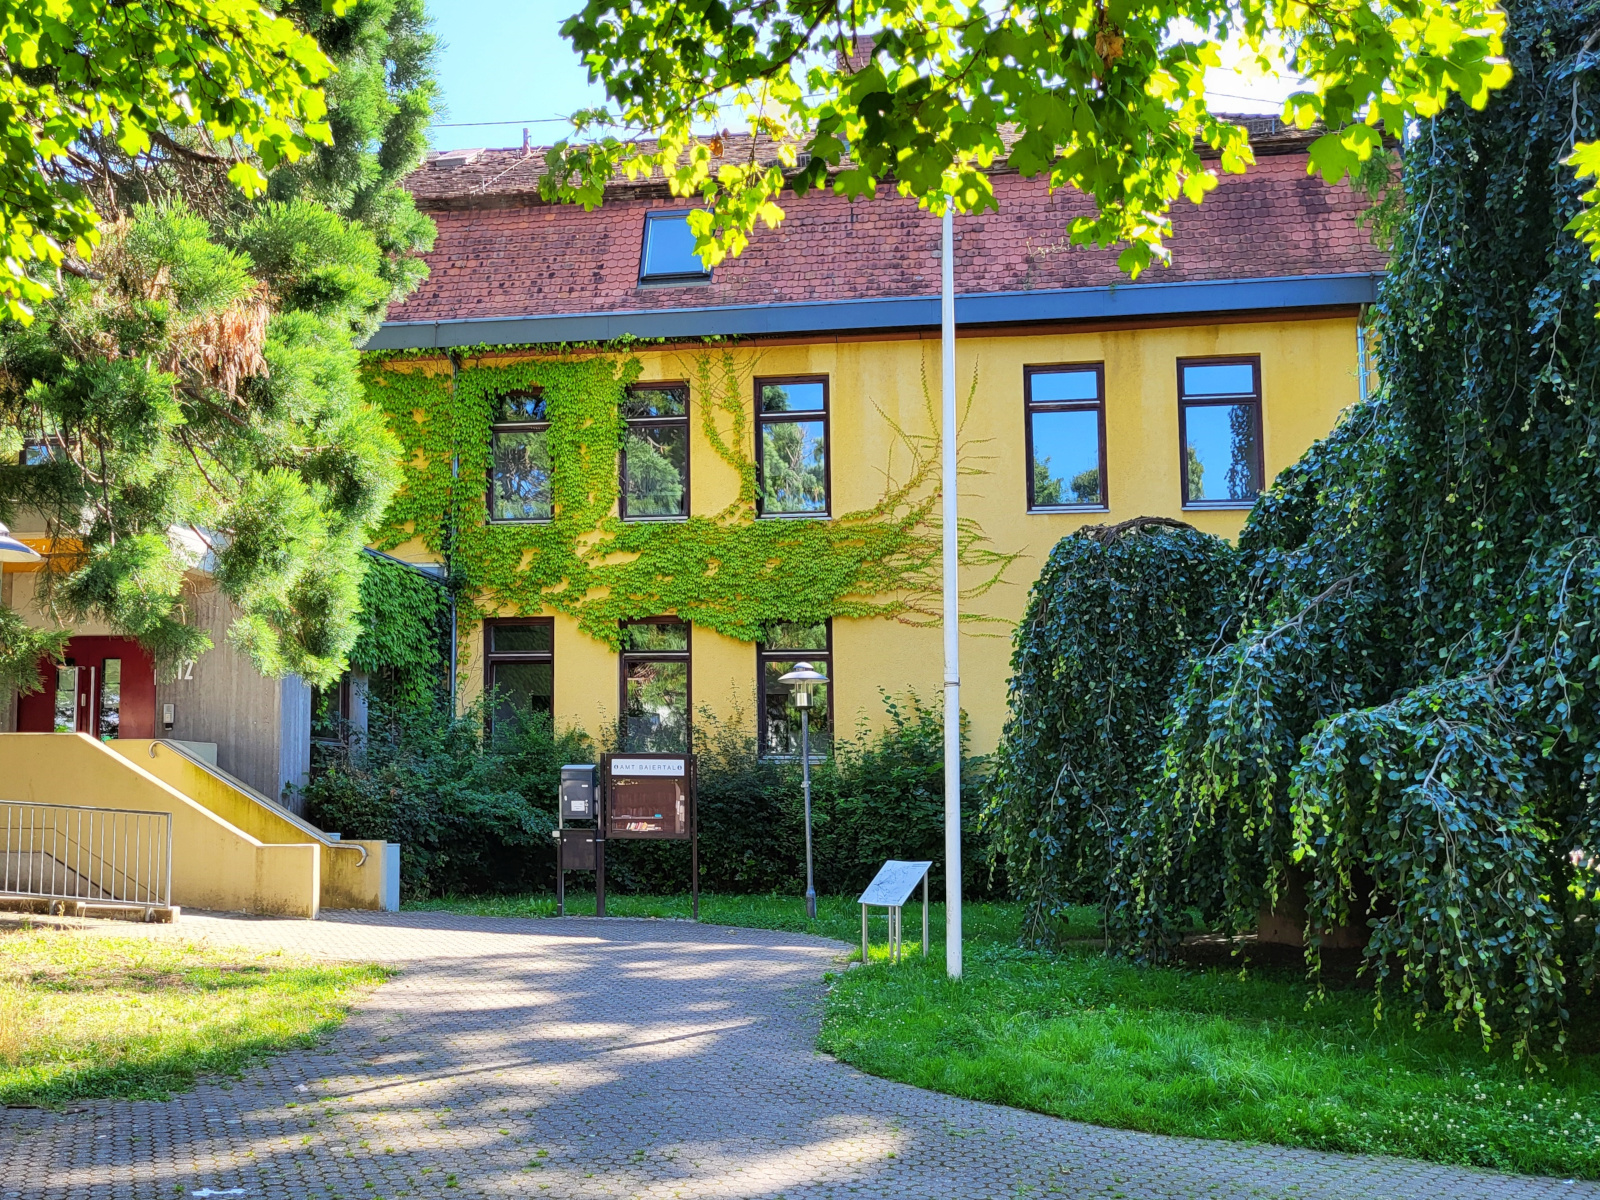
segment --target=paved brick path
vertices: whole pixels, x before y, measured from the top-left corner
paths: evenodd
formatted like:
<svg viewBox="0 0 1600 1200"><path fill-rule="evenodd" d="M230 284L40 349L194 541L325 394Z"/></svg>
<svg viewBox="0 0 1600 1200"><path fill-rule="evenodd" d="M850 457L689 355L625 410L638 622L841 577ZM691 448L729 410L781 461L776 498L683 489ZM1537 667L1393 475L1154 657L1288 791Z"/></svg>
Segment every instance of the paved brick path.
<svg viewBox="0 0 1600 1200"><path fill-rule="evenodd" d="M0 1198L176 1197L234 1192L249 1197L549 1197L553 1200L738 1198L936 1200L1102 1197L1114 1200L1597 1197L1596 1185L1503 1177L1405 1162L1117 1132L941 1096L859 1074L813 1050L823 974L841 947L804 936L666 922L478 919L434 914L335 914L313 923L188 915L176 929L96 923L98 931L186 937L399 964L402 968L322 1050L281 1055L233 1085L207 1084L168 1103L93 1103L73 1112L0 1110Z"/></svg>

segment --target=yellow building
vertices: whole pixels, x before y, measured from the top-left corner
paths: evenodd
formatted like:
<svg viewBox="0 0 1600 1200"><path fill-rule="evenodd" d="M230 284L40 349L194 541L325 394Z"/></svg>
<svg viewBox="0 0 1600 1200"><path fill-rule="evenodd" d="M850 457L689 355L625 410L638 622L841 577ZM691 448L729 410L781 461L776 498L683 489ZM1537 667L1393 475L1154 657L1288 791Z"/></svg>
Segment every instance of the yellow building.
<svg viewBox="0 0 1600 1200"><path fill-rule="evenodd" d="M414 563L449 559L479 582L464 610L458 675L464 704L492 682L502 697L552 711L558 724L608 731L669 750L687 719L758 721L770 752L793 752L773 678L802 657L830 675L831 725L843 732L883 720L883 694L937 697L942 667L937 612L936 530L938 346L938 220L897 198L849 203L820 194L791 202L785 224L709 274L687 252L684 205L653 184L619 184L595 213L541 204L534 189L542 164L518 151L466 151L437 156L411 183L440 226L430 280L385 324L368 349L406 352L376 371L399 390L386 401L408 452L408 489L394 511L387 545ZM1359 310L1372 298L1378 257L1356 224L1357 198L1306 177L1304 137L1266 122L1253 131L1260 164L1176 217L1172 264L1129 284L1108 255L1064 245L1074 200L1002 172L995 178L1000 212L958 219L956 244L964 530L962 679L974 750L991 749L1003 728L1011 633L1050 547L1080 525L1166 514L1225 537L1237 534L1256 492L1323 435L1359 394ZM613 398L584 409L572 385L545 386L550 364L585 363L615 379ZM582 432L618 413L627 426L613 442ZM782 547L763 563L742 562L756 545Z"/></svg>

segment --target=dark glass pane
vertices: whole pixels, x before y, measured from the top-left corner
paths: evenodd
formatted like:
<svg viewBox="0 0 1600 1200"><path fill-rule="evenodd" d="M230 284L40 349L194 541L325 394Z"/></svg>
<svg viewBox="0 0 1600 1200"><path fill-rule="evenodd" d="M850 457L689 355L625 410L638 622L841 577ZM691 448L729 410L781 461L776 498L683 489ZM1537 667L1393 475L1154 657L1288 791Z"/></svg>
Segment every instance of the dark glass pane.
<svg viewBox="0 0 1600 1200"><path fill-rule="evenodd" d="M709 274L694 248L694 236L688 225L687 214L653 215L647 217L645 233L644 277L671 276L692 276L703 277Z"/></svg>
<svg viewBox="0 0 1600 1200"><path fill-rule="evenodd" d="M689 624L681 622L660 623L650 622L623 624L621 632L624 651L637 652L687 652L689 648Z"/></svg>
<svg viewBox="0 0 1600 1200"><path fill-rule="evenodd" d="M688 751L688 663L647 661L626 663L626 704L622 734L624 751L672 753Z"/></svg>
<svg viewBox="0 0 1600 1200"><path fill-rule="evenodd" d="M513 729L520 718L537 713L549 715L553 712L553 665L546 663L495 663L492 668L491 684L495 693L495 705L492 717L492 728L497 731Z"/></svg>
<svg viewBox="0 0 1600 1200"><path fill-rule="evenodd" d="M1031 414L1033 504L1038 507L1102 504L1104 494L1099 476L1100 458L1098 409L1035 412Z"/></svg>
<svg viewBox="0 0 1600 1200"><path fill-rule="evenodd" d="M1098 373L1091 370L1036 372L1030 376L1030 400L1034 402L1081 401L1094 401L1098 399Z"/></svg>
<svg viewBox="0 0 1600 1200"><path fill-rule="evenodd" d="M686 388L653 388L642 386L629 389L624 399L622 409L626 418L681 417L686 415L688 397Z"/></svg>
<svg viewBox="0 0 1600 1200"><path fill-rule="evenodd" d="M535 422L547 420L544 397L540 393L533 391L520 391L504 394L498 398L496 420L502 422Z"/></svg>
<svg viewBox="0 0 1600 1200"><path fill-rule="evenodd" d="M493 435L493 477L491 501L491 518L499 520L547 520L552 513L551 474L547 429L536 431L500 432Z"/></svg>
<svg viewBox="0 0 1600 1200"><path fill-rule="evenodd" d="M549 653L552 649L553 625L541 624L519 624L495 625L490 627L492 632L491 651L499 653Z"/></svg>
<svg viewBox="0 0 1600 1200"><path fill-rule="evenodd" d="M1254 365L1249 363L1211 364L1187 365L1183 367L1183 388L1185 396L1240 395L1252 395L1255 390Z"/></svg>
<svg viewBox="0 0 1600 1200"><path fill-rule="evenodd" d="M778 680L801 660L786 661L763 661L761 673L764 703L764 723L762 731L762 754L778 756L797 756L801 753L802 723L800 711L793 706L791 688ZM809 723L812 754L824 753L831 741L832 721L829 684L821 684L814 689ZM812 665L825 674L831 674L827 664L813 661Z"/></svg>
<svg viewBox="0 0 1600 1200"><path fill-rule="evenodd" d="M762 456L762 499L764 513L821 513L827 510L826 448L823 423L819 421L766 423L761 426Z"/></svg>
<svg viewBox="0 0 1600 1200"><path fill-rule="evenodd" d="M118 738L120 729L120 702L121 698L120 659L109 658L104 660L100 692L97 736L103 740Z"/></svg>
<svg viewBox="0 0 1600 1200"><path fill-rule="evenodd" d="M624 512L629 517L686 515L688 508L686 487L688 430L684 425L629 427L624 440Z"/></svg>
<svg viewBox="0 0 1600 1200"><path fill-rule="evenodd" d="M777 412L822 411L824 407L824 386L821 381L778 384L765 384L760 388L762 412Z"/></svg>
<svg viewBox="0 0 1600 1200"><path fill-rule="evenodd" d="M76 731L77 703L77 668L57 666L56 670L57 676L55 700L54 732L72 732Z"/></svg>
<svg viewBox="0 0 1600 1200"><path fill-rule="evenodd" d="M828 650L828 631L826 623L775 622L767 627L762 644L763 650Z"/></svg>
<svg viewBox="0 0 1600 1200"><path fill-rule="evenodd" d="M1191 406L1184 409L1185 437L1187 449L1185 496L1188 501L1252 501L1259 491L1256 410L1253 404Z"/></svg>

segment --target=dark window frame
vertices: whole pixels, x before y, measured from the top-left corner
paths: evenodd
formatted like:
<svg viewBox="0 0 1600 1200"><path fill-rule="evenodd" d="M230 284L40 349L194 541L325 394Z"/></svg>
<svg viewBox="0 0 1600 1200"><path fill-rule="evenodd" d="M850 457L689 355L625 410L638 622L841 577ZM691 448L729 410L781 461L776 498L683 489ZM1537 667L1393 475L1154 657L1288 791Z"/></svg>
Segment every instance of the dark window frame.
<svg viewBox="0 0 1600 1200"><path fill-rule="evenodd" d="M630 651L624 648L618 655L619 706L618 711L618 725L619 741L626 739L628 703L628 667L630 662L682 662L685 666L685 729L686 749L693 749L693 622L674 616L665 615L654 617L630 619L619 622L620 627L643 625L682 625L686 632L686 649L682 651Z"/></svg>
<svg viewBox="0 0 1600 1200"><path fill-rule="evenodd" d="M1110 509L1106 423L1105 364L1101 361L1024 365L1023 407L1025 442L1025 490L1027 511L1031 513L1104 512ZM1098 503L1083 504L1041 505L1036 503L1034 488L1033 416L1038 412L1087 411L1092 409L1097 413L1098 462L1101 498ZM1081 373L1091 369L1096 377L1097 398L1093 401L1034 401L1032 397L1033 377L1037 374L1072 372Z"/></svg>
<svg viewBox="0 0 1600 1200"><path fill-rule="evenodd" d="M778 662L782 663L807 662L829 678L829 741L837 727L836 682L834 671L834 633L831 618L824 618L822 622L826 631L826 650L799 650L769 647L765 642L756 642L756 698L757 704L758 758L770 761L785 761L798 760L799 754L772 753L766 745L767 719L765 668L769 663ZM819 757L813 748L812 761L818 761Z"/></svg>
<svg viewBox="0 0 1600 1200"><path fill-rule="evenodd" d="M499 434L508 433L549 431L552 422L547 419L540 421L512 421L492 420L489 427L490 435L489 459L486 468L487 482L485 496L488 522L493 524L518 525L547 524L554 520L555 510L552 472L551 516L547 517L504 518L495 516L495 454L496 440ZM542 400L544 396L544 388L534 387L509 389L494 396L494 402L497 407L508 397L530 395Z"/></svg>
<svg viewBox="0 0 1600 1200"><path fill-rule="evenodd" d="M502 663L549 663L551 667L551 687L552 719L554 715L555 691L554 658L555 654L554 617L486 618L482 624L482 638L484 669L484 691L492 694L494 687L494 667ZM545 626L551 630L550 651L494 651L493 629L504 626ZM486 714L488 727L485 732L493 737L494 706L489 705Z"/></svg>
<svg viewBox="0 0 1600 1200"><path fill-rule="evenodd" d="M829 376L824 374L757 377L754 381L753 397L755 420L756 509L758 518L780 520L831 518L832 502L831 467L831 390ZM825 504L821 512L794 512L766 513L763 502L765 467L763 431L767 424L814 422L820 419L823 426ZM820 411L814 410L766 414L762 410L762 387L797 383L820 383L822 387L822 407Z"/></svg>
<svg viewBox="0 0 1600 1200"><path fill-rule="evenodd" d="M691 510L690 486L692 449L689 422L691 394L690 385L682 380L658 383L638 383L627 388L629 396L635 391L678 391L682 393L684 411L682 417L654 417L624 418L627 429L642 428L668 427L683 429L685 446L682 511L677 514L628 515L627 508L626 440L619 452L619 485L618 508L620 519L639 522L683 521L689 517Z"/></svg>
<svg viewBox="0 0 1600 1200"><path fill-rule="evenodd" d="M1216 356L1182 357L1177 359L1177 376L1180 498L1184 509L1207 510L1250 509L1266 486L1264 459L1264 410L1260 355L1220 355ZM1237 406L1242 402L1250 404L1253 412L1254 428L1256 494L1248 499L1192 500L1188 492L1187 410L1192 407L1208 407ZM1229 394L1186 397L1184 373L1187 366L1246 364L1252 366L1254 394Z"/></svg>
<svg viewBox="0 0 1600 1200"><path fill-rule="evenodd" d="M652 274L647 271L651 223L662 218L684 217L696 210L689 208L671 209L646 211L641 229L641 244L638 275L638 283L642 285L676 285L708 283L712 280L712 270L703 268L696 272L685 272Z"/></svg>

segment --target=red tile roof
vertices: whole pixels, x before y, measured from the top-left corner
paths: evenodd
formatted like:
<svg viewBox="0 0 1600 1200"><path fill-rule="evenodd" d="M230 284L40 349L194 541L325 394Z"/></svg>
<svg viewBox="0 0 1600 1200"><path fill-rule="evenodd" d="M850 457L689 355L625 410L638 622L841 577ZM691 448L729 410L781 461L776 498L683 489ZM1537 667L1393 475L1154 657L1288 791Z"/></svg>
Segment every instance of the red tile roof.
<svg viewBox="0 0 1600 1200"><path fill-rule="evenodd" d="M776 230L758 229L744 255L720 264L709 283L686 286L640 285L638 277L645 211L688 207L657 182L618 183L596 211L539 201L536 188L544 164L540 151L496 150L445 156L464 165L423 167L407 183L439 226L430 279L388 315L390 323L930 295L939 289L939 222L912 201L881 191L878 198L850 203L826 191L782 198L786 219ZM1384 258L1354 221L1362 202L1348 186L1330 187L1306 173L1306 134L1271 126L1253 133L1259 162L1244 176L1225 176L1199 208L1181 200L1173 211L1172 266L1145 271L1139 283L1261 278L1380 271ZM1074 191L1049 192L1043 183L1000 170L993 178L1000 211L956 219L956 288L963 294L1104 286L1128 282L1116 267L1116 252L1069 247L1065 233L1071 217L1087 211L1088 201ZM750 150L745 140L727 147L729 155Z"/></svg>

